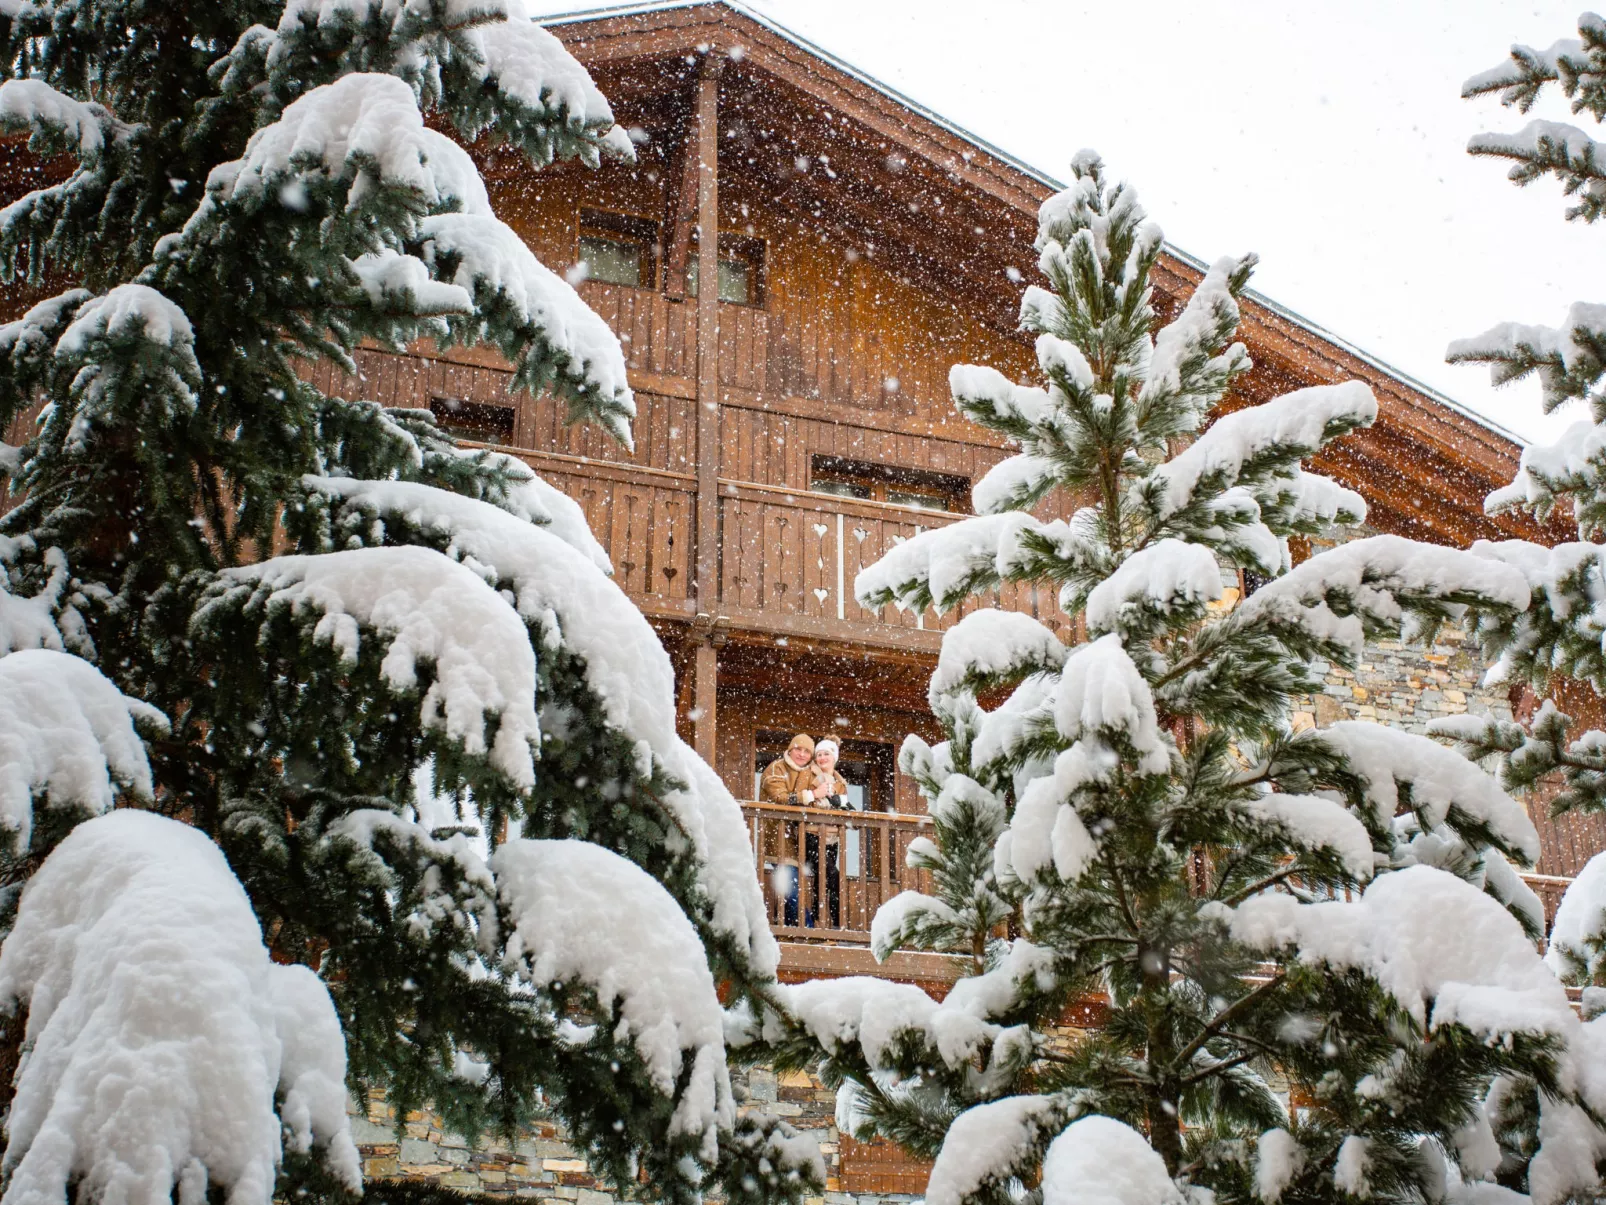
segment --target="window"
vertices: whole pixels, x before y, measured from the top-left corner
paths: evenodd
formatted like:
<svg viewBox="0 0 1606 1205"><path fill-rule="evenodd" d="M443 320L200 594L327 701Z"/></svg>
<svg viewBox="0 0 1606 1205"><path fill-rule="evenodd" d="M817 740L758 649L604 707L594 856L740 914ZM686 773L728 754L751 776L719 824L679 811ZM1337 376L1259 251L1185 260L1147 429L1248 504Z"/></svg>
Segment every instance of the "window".
<svg viewBox="0 0 1606 1205"><path fill-rule="evenodd" d="M763 304L762 285L764 245L762 240L721 234L719 241L717 291L718 301L757 306ZM694 245L687 264L686 295L695 298L698 294L700 265Z"/></svg>
<svg viewBox="0 0 1606 1205"><path fill-rule="evenodd" d="M811 484L812 491L837 496L870 500L874 497L871 485L863 481L847 479L837 479L830 476L823 476L816 474Z"/></svg>
<svg viewBox="0 0 1606 1205"><path fill-rule="evenodd" d="M658 247L656 222L634 216L584 209L581 213L579 257L586 265L586 278L606 283L642 288L654 288Z"/></svg>
<svg viewBox="0 0 1606 1205"><path fill-rule="evenodd" d="M970 481L963 477L848 460L829 456L814 456L812 463L810 488L815 492L887 503L930 511L967 512Z"/></svg>
<svg viewBox="0 0 1606 1205"><path fill-rule="evenodd" d="M475 442L507 444L513 440L515 412L511 406L473 402L462 399L437 396L431 399L429 408L435 416L438 430L455 439Z"/></svg>

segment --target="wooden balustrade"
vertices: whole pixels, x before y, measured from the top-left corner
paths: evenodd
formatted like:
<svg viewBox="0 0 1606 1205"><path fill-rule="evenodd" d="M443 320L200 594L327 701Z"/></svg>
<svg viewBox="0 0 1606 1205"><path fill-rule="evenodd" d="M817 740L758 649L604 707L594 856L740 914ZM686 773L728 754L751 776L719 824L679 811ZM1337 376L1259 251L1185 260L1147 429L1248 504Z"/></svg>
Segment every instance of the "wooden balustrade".
<svg viewBox="0 0 1606 1205"><path fill-rule="evenodd" d="M1565 891L1573 882L1572 878L1554 875L1528 873L1521 876L1526 884L1537 894L1544 908L1544 924L1547 935L1555 919L1557 909Z"/></svg>
<svg viewBox="0 0 1606 1205"><path fill-rule="evenodd" d="M869 944L872 921L878 908L903 890L931 891L931 872L906 866L909 844L932 831L930 817L895 813L856 812L749 801L741 804L772 931L782 939L857 945ZM1525 874L1521 877L1543 900L1547 932L1561 896L1572 880L1556 876Z"/></svg>
<svg viewBox="0 0 1606 1205"><path fill-rule="evenodd" d="M905 864L910 843L931 830L928 817L878 812L847 812L831 809L748 802L742 805L754 853L755 872L763 885L772 931L784 939L868 945L871 922L879 906L903 890L930 890L930 871L912 869Z"/></svg>
<svg viewBox="0 0 1606 1205"><path fill-rule="evenodd" d="M973 598L944 615L901 611L890 605L874 611L861 607L854 596L854 578L898 544L926 530L949 525L963 516L902 506L723 480L720 485L722 534L721 609L742 619L790 617L816 621L821 634L831 634L836 624L941 632L970 612L993 603L986 595ZM1004 586L997 599L1006 609L1025 611L1052 625L1063 622L1051 589L1027 584Z"/></svg>
<svg viewBox="0 0 1606 1205"><path fill-rule="evenodd" d="M684 300L646 289L587 281L579 285L579 292L587 304L601 316L619 337L629 369L670 377L691 378L696 372L697 314L695 300Z"/></svg>
<svg viewBox="0 0 1606 1205"><path fill-rule="evenodd" d="M897 544L928 529L949 524L962 516L895 505L725 480L720 483L722 532L719 610L738 623L765 630L935 647L939 634L963 615L992 602L988 597L973 598L948 615L861 607L852 595L855 576ZM618 582L650 611L664 615L689 611L695 599L690 576L695 556L695 477L691 474L578 457L508 448L583 507L590 527L612 559ZM1065 623L1049 588L1011 584L998 594L1003 606L1033 614L1051 626ZM912 632L932 633L924 642Z"/></svg>

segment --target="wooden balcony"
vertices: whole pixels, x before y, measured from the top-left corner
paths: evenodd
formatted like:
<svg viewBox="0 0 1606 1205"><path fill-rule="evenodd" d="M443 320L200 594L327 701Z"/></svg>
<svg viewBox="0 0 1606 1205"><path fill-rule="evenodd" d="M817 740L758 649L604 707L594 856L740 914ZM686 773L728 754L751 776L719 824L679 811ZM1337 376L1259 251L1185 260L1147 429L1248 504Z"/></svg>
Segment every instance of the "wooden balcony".
<svg viewBox="0 0 1606 1205"><path fill-rule="evenodd" d="M907 866L909 844L932 831L929 817L881 812L855 812L747 801L742 805L754 854L755 871L764 887L771 928L783 940L867 946L874 914L882 904L903 890L930 891L930 872Z"/></svg>
<svg viewBox="0 0 1606 1205"><path fill-rule="evenodd" d="M908 847L918 838L931 836L932 822L927 816L876 812L856 812L749 801L741 803L753 852L755 872L763 885L771 929L783 941L867 947L875 914L879 907L903 890L931 891L931 872L907 866ZM1547 931L1570 878L1529 873L1521 876L1544 904Z"/></svg>
<svg viewBox="0 0 1606 1205"><path fill-rule="evenodd" d="M776 635L796 635L935 652L943 632L965 614L992 603L990 598L973 599L946 615L861 607L853 596L854 577L896 545L925 530L948 525L963 516L722 478L719 483L719 566L716 607L696 606L694 586L696 477L692 474L587 458L508 448L582 505L591 528L613 559L617 580L648 613L665 618L688 618L701 609L726 618L732 627ZM1050 587L1008 585L999 596L1003 606L1033 614L1051 626L1064 624Z"/></svg>

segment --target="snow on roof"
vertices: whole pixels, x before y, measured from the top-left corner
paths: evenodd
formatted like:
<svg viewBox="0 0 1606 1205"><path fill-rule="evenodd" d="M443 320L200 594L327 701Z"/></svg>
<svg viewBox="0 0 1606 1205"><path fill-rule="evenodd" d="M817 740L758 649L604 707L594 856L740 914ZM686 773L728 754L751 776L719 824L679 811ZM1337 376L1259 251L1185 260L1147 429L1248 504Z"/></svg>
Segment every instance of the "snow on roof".
<svg viewBox="0 0 1606 1205"><path fill-rule="evenodd" d="M934 110L863 71L809 39L736 0L651 0L647 2L601 6L536 18L544 26L575 24L594 20L651 14L687 8L723 7L759 25L904 108L916 114L1047 189L1057 192L1066 187L1061 181L959 125ZM1341 336L1253 289L1245 290L1246 298L1275 316L1329 344L1416 393L1521 447L1528 442L1525 438L1362 349ZM1193 270L1203 273L1209 268L1205 261L1166 240L1165 251Z"/></svg>

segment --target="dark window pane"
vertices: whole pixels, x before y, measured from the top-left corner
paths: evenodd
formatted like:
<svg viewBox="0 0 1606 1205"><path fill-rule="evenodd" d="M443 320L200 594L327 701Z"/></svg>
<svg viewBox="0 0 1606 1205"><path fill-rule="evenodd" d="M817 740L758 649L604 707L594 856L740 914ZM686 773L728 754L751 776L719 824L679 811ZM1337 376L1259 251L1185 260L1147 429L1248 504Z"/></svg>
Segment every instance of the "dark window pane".
<svg viewBox="0 0 1606 1205"><path fill-rule="evenodd" d="M812 483L811 487L814 491L837 496L865 499L871 498L871 489L868 484L824 478L816 478Z"/></svg>
<svg viewBox="0 0 1606 1205"><path fill-rule="evenodd" d="M949 498L937 494L905 490L889 487L887 491L886 500L892 504L916 507L921 509L946 512L951 509Z"/></svg>
<svg viewBox="0 0 1606 1205"><path fill-rule="evenodd" d="M435 416L438 429L444 434L456 439L488 443L510 443L513 437L515 413L513 407L474 402L454 398L436 397L431 399L430 410Z"/></svg>
<svg viewBox="0 0 1606 1205"><path fill-rule="evenodd" d="M636 242L583 234L580 240L580 256L587 265L588 278L600 282L637 287L641 287L642 246Z"/></svg>
<svg viewBox="0 0 1606 1205"><path fill-rule="evenodd" d="M750 304L752 293L752 267L743 261L720 259L718 263L718 300L739 304ZM700 264L694 255L687 265L687 296L698 297Z"/></svg>

